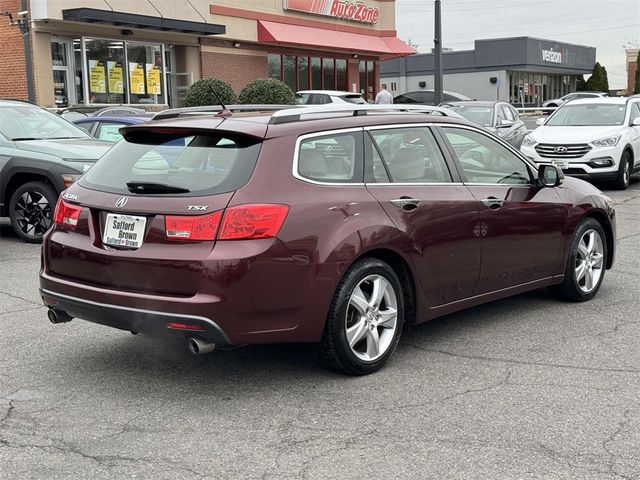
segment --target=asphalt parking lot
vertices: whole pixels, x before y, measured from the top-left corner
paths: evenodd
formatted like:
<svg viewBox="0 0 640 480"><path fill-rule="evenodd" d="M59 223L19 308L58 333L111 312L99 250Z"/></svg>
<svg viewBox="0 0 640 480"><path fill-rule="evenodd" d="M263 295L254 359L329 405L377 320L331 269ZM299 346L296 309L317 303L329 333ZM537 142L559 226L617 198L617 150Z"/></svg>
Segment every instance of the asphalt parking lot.
<svg viewBox="0 0 640 480"><path fill-rule="evenodd" d="M478 307L419 326L403 336L397 354L380 373L353 379L321 369L305 346L270 346L245 348L196 357L187 353L184 344L175 345L80 321L54 326L47 321L38 294L39 247L19 242L5 222L0 224L0 478L107 478L216 478L271 479L418 478L441 479L640 479L640 254L640 181L636 180L626 192L608 191L616 204L618 223L618 259L595 300L585 304L557 303L543 290Z"/></svg>

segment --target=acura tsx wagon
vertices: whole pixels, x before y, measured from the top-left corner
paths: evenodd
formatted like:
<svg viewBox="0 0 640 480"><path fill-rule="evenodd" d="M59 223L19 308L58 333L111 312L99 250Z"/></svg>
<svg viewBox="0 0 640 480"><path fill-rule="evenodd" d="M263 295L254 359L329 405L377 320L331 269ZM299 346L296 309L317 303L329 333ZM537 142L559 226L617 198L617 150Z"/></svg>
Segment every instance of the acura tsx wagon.
<svg viewBox="0 0 640 480"><path fill-rule="evenodd" d="M515 149L484 130L435 107L431 114L396 111L400 106L353 105L288 109L269 113L195 115L123 128L124 138L59 198L52 227L42 245L41 295L53 324L78 318L128 331L182 338L194 354L239 345L290 342L314 343L320 360L329 367L354 375L375 372L391 357L405 328L471 306L546 286L557 297L570 301L587 301L596 294L614 260L615 214L611 201L592 185L574 178L565 178L555 165L533 165Z"/></svg>

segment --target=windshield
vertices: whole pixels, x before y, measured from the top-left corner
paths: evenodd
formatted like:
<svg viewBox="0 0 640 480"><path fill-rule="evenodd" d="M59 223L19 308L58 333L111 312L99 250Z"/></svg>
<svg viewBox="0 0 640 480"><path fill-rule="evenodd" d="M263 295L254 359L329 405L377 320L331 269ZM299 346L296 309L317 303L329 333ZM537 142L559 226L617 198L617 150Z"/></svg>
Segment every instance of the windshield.
<svg viewBox="0 0 640 480"><path fill-rule="evenodd" d="M89 138L89 135L66 120L59 116L44 109L25 104L26 105L8 105L0 107L0 134L8 140L35 139L78 138L78 137Z"/></svg>
<svg viewBox="0 0 640 480"><path fill-rule="evenodd" d="M132 133L109 150L81 179L80 184L92 188L113 193L159 193L184 194L193 196L218 194L236 190L247 182L255 165L261 144L258 140L240 135L219 133L187 135L171 134L144 130Z"/></svg>
<svg viewBox="0 0 640 480"><path fill-rule="evenodd" d="M493 123L493 109L489 107L472 106L464 105L447 105L446 107L465 117L468 120L484 127L490 127Z"/></svg>
<svg viewBox="0 0 640 480"><path fill-rule="evenodd" d="M583 104L577 105L566 105L558 109L549 119L544 126L611 126L622 125L625 119L626 107L624 104Z"/></svg>

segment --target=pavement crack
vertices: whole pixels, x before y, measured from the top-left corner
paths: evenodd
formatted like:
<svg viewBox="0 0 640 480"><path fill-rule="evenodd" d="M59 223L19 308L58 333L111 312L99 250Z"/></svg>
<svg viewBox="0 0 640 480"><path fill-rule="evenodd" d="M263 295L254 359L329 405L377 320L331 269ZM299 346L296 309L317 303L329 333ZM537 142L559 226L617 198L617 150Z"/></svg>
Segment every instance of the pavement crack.
<svg viewBox="0 0 640 480"><path fill-rule="evenodd" d="M591 367L575 365L555 363L518 360L506 358L494 357L475 355L468 355L442 350L424 348L415 344L407 343L406 345L425 352L439 354L456 358L475 360L490 362L495 362L526 366L533 366L557 368L594 372L623 373L640 374L640 369L605 367Z"/></svg>
<svg viewBox="0 0 640 480"><path fill-rule="evenodd" d="M19 296L11 294L7 292L3 291L0 290L0 295L4 295L10 298L20 300L27 303L39 306L43 305L39 302L35 302L32 300Z"/></svg>

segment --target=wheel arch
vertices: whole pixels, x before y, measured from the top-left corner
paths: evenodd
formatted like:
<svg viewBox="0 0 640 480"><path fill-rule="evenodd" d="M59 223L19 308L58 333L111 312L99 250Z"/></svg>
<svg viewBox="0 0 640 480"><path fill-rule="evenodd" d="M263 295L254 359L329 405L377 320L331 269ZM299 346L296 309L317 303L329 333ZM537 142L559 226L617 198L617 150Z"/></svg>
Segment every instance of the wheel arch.
<svg viewBox="0 0 640 480"><path fill-rule="evenodd" d="M607 244L607 250L606 269L610 269L612 266L615 253L614 251L615 247L615 240L612 226L608 219L606 213L599 211L593 211L584 216L583 220L587 218L592 218L598 222L602 227L605 233Z"/></svg>
<svg viewBox="0 0 640 480"><path fill-rule="evenodd" d="M21 186L27 183L34 182L42 182L49 186L55 191L57 191L55 186L45 174L37 173L17 172L11 176L6 186L4 193L4 201L5 207L8 213L11 196Z"/></svg>

